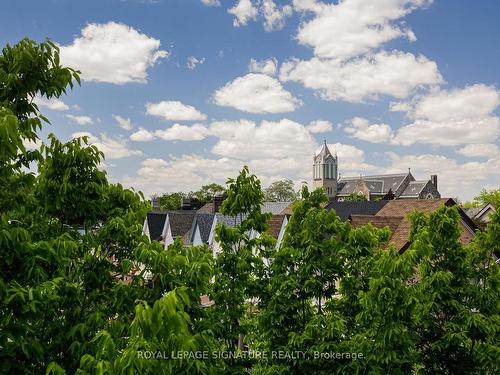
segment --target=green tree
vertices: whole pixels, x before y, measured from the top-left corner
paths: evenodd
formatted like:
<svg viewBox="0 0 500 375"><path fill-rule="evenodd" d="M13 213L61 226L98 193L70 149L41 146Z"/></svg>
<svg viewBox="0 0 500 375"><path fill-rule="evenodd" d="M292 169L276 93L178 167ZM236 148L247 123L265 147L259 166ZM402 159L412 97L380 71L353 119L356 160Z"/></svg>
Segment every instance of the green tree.
<svg viewBox="0 0 500 375"><path fill-rule="evenodd" d="M260 182L255 175L250 175L246 166L236 179L228 179L227 197L220 208L221 214L228 216L234 221L234 226L229 227L222 223L218 224L216 230L216 239L220 243L221 251L216 258L213 290L212 295L215 302L214 312L217 323L218 335L225 344L227 349L232 350L236 348L242 349L244 335L250 330L243 323L247 306L247 302L258 295L258 275L263 265L262 253L272 246L274 242L269 236L265 234L270 214L261 213L261 205L265 199L261 187Z"/></svg>
<svg viewBox="0 0 500 375"><path fill-rule="evenodd" d="M127 366L107 367L103 350L113 354L113 347L121 353L133 353L138 343L148 339L157 319L167 317L179 334L170 342L179 343L178 348L192 348L191 339L210 343L210 333L204 334L207 320L199 303L199 296L207 290L212 273L211 252L206 247L185 249L178 241L166 253L160 244L149 242L142 229L147 207L141 194L108 183L104 172L98 169L103 154L81 138L63 144L50 135L50 143L29 159L22 141L36 139L36 132L45 120L32 101L35 95L60 96L76 72L60 67L57 47L50 43L39 44L26 40L15 46L5 48L0 61L0 96L2 100L0 114L0 146L2 182L0 220L0 357L0 373L64 373L73 373L79 369L96 374L105 368L112 373L132 372L140 358L126 357ZM32 161L38 161L38 178L21 170ZM175 369L188 373L193 366L203 372L203 364L187 364L184 360ZM152 372L157 368L154 362L143 362L141 369ZM153 275L153 283L147 288L143 278L146 271ZM23 199L13 202L22 179ZM161 371L170 374L168 366ZM86 231L77 231L82 224ZM166 340L165 333L157 332ZM139 300L142 308L136 307Z"/></svg>
<svg viewBox="0 0 500 375"><path fill-rule="evenodd" d="M222 195L225 193L226 189L222 186L218 184L214 183L204 185L197 191L193 193L192 192L192 196L200 201L200 203L207 203L211 201L212 201L213 197L218 195Z"/></svg>
<svg viewBox="0 0 500 375"><path fill-rule="evenodd" d="M280 350L285 352L306 351L312 356L314 352L335 352L350 348L342 346L342 337L349 339L355 323L348 324L350 319L361 311L358 293L368 288L369 261L375 248L387 239L387 231L382 231L372 228L353 229L348 222L341 222L334 211L327 211L322 208L327 199L323 190L319 189L311 193L304 187L301 200L295 202L281 247L270 258L269 278L259 304L262 314L258 320L259 328L256 340L258 347L264 350ZM256 373L269 374L277 373L290 374L319 373L331 374L335 369L329 361L310 360L276 362L272 361L257 364ZM339 287L337 281L342 280ZM344 294L338 298L339 292Z"/></svg>
<svg viewBox="0 0 500 375"><path fill-rule="evenodd" d="M365 195L360 193L350 193L345 199L345 201L352 202L356 202L367 201L367 199Z"/></svg>
<svg viewBox="0 0 500 375"><path fill-rule="evenodd" d="M482 207L488 204L492 204L497 210L500 210L500 188L498 189L491 189L493 190L482 189L480 193L475 197L474 198L474 202L478 205L476 206Z"/></svg>
<svg viewBox="0 0 500 375"><path fill-rule="evenodd" d="M167 193L160 196L160 205L161 209L166 210L179 210L181 207L182 199L187 197L187 194L180 192L177 192L168 194Z"/></svg>
<svg viewBox="0 0 500 375"><path fill-rule="evenodd" d="M294 182L288 179L284 180L276 181L272 183L269 187L265 189L265 200L275 202L292 202L297 199L298 195L294 190Z"/></svg>

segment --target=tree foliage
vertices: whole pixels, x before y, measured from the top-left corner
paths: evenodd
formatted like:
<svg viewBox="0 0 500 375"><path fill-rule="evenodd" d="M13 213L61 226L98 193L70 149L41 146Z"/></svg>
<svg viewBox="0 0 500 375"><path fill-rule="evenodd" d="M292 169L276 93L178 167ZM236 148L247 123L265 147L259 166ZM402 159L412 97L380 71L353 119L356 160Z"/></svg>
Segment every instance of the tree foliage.
<svg viewBox="0 0 500 375"><path fill-rule="evenodd" d="M34 96L58 97L79 78L77 72L60 66L57 47L49 42L38 44L27 40L3 50L0 62L0 373L97 374L217 374L221 373L284 374L437 374L499 374L500 280L500 214L493 215L490 222L468 247L461 243L461 219L456 207L443 207L432 213L411 215L410 247L402 254L388 246L389 230L366 226L356 229L323 206L327 199L322 189L310 193L305 187L295 203L280 247L267 233L270 216L260 210L265 197L258 179L245 167L236 178L227 180L227 197L219 210L224 217L216 228L217 256L207 246L185 247L179 238L167 249L143 235L143 224L148 206L141 194L109 182L99 167L104 155L82 137L63 143L53 136L38 151L28 152L23 142L36 139L43 122L48 122L33 103ZM214 357L210 353L224 351L244 353L250 350L286 353L305 353L302 357L228 358ZM208 358L171 358L172 353L195 353L208 351ZM209 295L216 304L208 309L200 306L201 295ZM201 196L222 192L218 186L206 185ZM349 353L357 356L320 357L316 354ZM39 172L37 176L26 169L35 164Z"/></svg>
<svg viewBox="0 0 500 375"><path fill-rule="evenodd" d="M295 201L298 197L297 193L294 189L294 182L288 179L284 180L276 181L272 183L269 187L265 189L265 200L275 202L291 202Z"/></svg>

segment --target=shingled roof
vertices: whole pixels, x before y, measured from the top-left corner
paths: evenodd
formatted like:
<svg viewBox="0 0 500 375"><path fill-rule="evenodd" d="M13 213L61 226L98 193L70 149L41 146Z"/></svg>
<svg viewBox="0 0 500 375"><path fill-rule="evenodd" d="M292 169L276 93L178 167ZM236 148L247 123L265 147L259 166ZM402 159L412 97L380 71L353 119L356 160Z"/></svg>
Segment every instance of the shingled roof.
<svg viewBox="0 0 500 375"><path fill-rule="evenodd" d="M203 243L208 243L210 233L213 223L216 214L200 213L198 212L195 217L193 223L193 228L197 225L200 231L200 233L201 239Z"/></svg>
<svg viewBox="0 0 500 375"><path fill-rule="evenodd" d="M147 226L149 230L149 236L152 241L159 241L163 239L161 237L165 223L167 215L167 211L152 211L147 213Z"/></svg>
<svg viewBox="0 0 500 375"><path fill-rule="evenodd" d="M432 183L428 180L426 181L411 181L405 189L400 196L400 198L407 197L418 197L419 195L426 186L428 183Z"/></svg>
<svg viewBox="0 0 500 375"><path fill-rule="evenodd" d="M276 239L278 239L281 229L283 225L283 222L286 217L286 215L282 214L276 214L278 215L273 215L269 221L269 227L267 232L273 237Z"/></svg>
<svg viewBox="0 0 500 375"><path fill-rule="evenodd" d="M378 201L359 201L354 202L334 201L330 202L325 208L328 210L335 210L336 213L340 218L343 221L347 220L351 215L374 215L382 209L389 201L382 200Z"/></svg>
<svg viewBox="0 0 500 375"><path fill-rule="evenodd" d="M170 226L171 234L173 238L179 237L184 237L191 229L192 223L197 211L192 210L186 210L184 211L180 210L177 211L168 211L168 217Z"/></svg>
<svg viewBox="0 0 500 375"><path fill-rule="evenodd" d="M449 206L456 205L455 200L448 198L436 199L421 200L415 199L387 201L385 205L374 215L351 215L351 222L354 227L359 227L369 222L376 227L381 228L388 226L391 230L392 234L388 244L393 246L400 251L404 251L409 245L409 236L411 228L411 224L408 215L415 211L426 213L432 212L444 205ZM471 233L478 229L461 209L459 211L463 221L469 230L462 226L461 242L465 244L469 243L472 237Z"/></svg>
<svg viewBox="0 0 500 375"><path fill-rule="evenodd" d="M366 225L369 223L378 228L382 228L389 227L393 235L396 232L398 227L402 222L403 218L402 216L386 216L364 215L351 215L350 220L352 226L356 228Z"/></svg>

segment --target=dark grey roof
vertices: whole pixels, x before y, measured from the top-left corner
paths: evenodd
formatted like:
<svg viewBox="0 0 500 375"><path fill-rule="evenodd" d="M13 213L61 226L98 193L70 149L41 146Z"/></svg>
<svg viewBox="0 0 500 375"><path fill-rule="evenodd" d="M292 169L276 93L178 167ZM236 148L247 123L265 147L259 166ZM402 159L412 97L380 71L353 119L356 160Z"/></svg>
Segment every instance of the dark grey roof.
<svg viewBox="0 0 500 375"><path fill-rule="evenodd" d="M149 231L149 236L152 241L160 241L165 222L167 215L166 211L152 211L147 213L147 224Z"/></svg>
<svg viewBox="0 0 500 375"><path fill-rule="evenodd" d="M214 214L197 213L193 222L193 227L198 224L198 226L203 243L208 243L210 233L213 223L215 216L215 214Z"/></svg>
<svg viewBox="0 0 500 375"><path fill-rule="evenodd" d="M374 194L384 194L388 193L391 188L393 192L397 190L408 174L389 174L385 175L363 176L362 177L370 192ZM348 195L352 193L360 177L344 177L338 180L338 195Z"/></svg>
<svg viewBox="0 0 500 375"><path fill-rule="evenodd" d="M340 218L343 221L347 220L351 215L374 215L378 213L389 201L385 200L379 201L372 201L350 202L343 202L333 201L329 203L326 207L327 210L335 210L336 213Z"/></svg>
<svg viewBox="0 0 500 375"><path fill-rule="evenodd" d="M429 182L429 180L425 181L411 181L403 192L400 196L401 197L409 197L418 196L424 188Z"/></svg>
<svg viewBox="0 0 500 375"><path fill-rule="evenodd" d="M209 202L204 205L197 211L198 213L209 214L213 214L214 209L214 205L213 202Z"/></svg>
<svg viewBox="0 0 500 375"><path fill-rule="evenodd" d="M184 211L180 210L177 211L168 211L168 215L171 233L173 238L180 237L178 236L183 236L190 231L192 226L193 220L197 212L193 210L186 210Z"/></svg>

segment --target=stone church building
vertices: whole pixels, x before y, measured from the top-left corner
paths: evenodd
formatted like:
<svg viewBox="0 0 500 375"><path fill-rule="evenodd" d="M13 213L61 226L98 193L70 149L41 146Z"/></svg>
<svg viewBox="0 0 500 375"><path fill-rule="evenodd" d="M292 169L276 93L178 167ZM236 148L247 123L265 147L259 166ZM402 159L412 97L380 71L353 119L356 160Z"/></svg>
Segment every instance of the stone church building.
<svg viewBox="0 0 500 375"><path fill-rule="evenodd" d="M370 201L384 199L432 199L441 197L437 184L437 175L431 175L429 180L416 180L411 173L409 169L407 173L351 177L338 177L338 159L337 155L332 155L325 141L319 153L313 156L313 189L323 187L330 201L342 201L351 194L360 194Z"/></svg>

